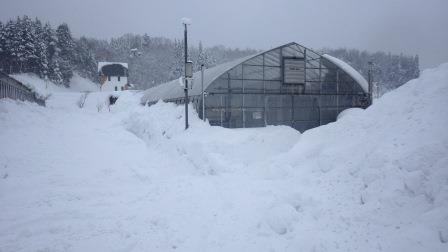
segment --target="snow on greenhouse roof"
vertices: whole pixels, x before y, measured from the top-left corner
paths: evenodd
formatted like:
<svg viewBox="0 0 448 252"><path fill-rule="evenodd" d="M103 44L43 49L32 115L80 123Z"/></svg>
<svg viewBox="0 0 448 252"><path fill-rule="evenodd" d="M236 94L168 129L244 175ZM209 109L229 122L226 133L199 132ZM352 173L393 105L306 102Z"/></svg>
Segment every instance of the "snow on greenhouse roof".
<svg viewBox="0 0 448 252"><path fill-rule="evenodd" d="M173 98L184 97L184 91L182 87L179 78L171 81L154 87L147 90L142 98L142 103L167 99ZM256 53L258 54L247 56L242 58L218 65L214 67L204 70L204 90L216 79L224 73L236 66L262 53ZM193 88L189 92L189 96L193 96L200 95L202 91L201 84L201 72L199 71L193 74Z"/></svg>
<svg viewBox="0 0 448 252"><path fill-rule="evenodd" d="M364 92L368 92L368 83L362 75L347 63L339 59L334 57L327 54L325 54L321 56L328 60L340 68L351 77L361 86L364 91Z"/></svg>

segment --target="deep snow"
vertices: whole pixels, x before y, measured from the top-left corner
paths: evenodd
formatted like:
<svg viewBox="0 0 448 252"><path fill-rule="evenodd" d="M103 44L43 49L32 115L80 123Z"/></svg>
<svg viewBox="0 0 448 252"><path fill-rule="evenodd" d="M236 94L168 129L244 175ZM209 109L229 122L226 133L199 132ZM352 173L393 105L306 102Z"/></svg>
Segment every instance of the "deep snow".
<svg viewBox="0 0 448 252"><path fill-rule="evenodd" d="M28 103L0 99L0 251L448 251L448 135L445 129L448 124L448 63L434 69L424 71L421 77L385 95L366 110L350 110L336 122L302 133L285 126L250 129L227 129L210 126L191 114L191 129L183 131L183 108L161 102L148 108L139 105L141 93L128 91L115 93L120 96L115 106L107 106L108 93L89 92L81 109L78 104L84 93L52 89L45 108Z"/></svg>

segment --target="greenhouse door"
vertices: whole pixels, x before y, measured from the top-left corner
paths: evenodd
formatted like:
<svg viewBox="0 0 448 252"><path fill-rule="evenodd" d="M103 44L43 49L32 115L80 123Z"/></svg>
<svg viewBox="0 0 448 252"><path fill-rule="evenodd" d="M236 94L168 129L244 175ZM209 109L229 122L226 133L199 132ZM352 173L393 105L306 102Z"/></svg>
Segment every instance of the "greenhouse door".
<svg viewBox="0 0 448 252"><path fill-rule="evenodd" d="M274 94L270 95L266 95L265 102L265 125L285 125L292 126L292 116L293 110L292 95L288 94Z"/></svg>

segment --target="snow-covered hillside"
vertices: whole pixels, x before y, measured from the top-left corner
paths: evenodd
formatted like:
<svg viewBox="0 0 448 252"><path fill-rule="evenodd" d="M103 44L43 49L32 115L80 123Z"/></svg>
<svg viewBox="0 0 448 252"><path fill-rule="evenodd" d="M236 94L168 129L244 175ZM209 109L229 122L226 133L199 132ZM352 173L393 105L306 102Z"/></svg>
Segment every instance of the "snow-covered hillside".
<svg viewBox="0 0 448 252"><path fill-rule="evenodd" d="M183 108L161 102L148 108L139 105L140 94L135 92L119 92L120 97L115 105L107 107L107 94L92 92L83 98L84 93L54 91L47 101L47 107L0 99L0 228L0 251L448 251L448 135L445 130L448 120L448 63L424 72L421 77L385 95L366 110L353 110L344 114L338 122L310 130L302 134L286 126L249 129L227 129L209 126L192 113L190 130L183 131ZM85 98L84 106L80 108L79 101Z"/></svg>

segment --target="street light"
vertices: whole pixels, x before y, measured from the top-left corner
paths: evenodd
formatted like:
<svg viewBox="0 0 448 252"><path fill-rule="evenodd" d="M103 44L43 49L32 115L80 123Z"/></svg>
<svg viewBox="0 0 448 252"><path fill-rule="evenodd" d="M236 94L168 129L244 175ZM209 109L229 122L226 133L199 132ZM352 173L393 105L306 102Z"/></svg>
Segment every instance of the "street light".
<svg viewBox="0 0 448 252"><path fill-rule="evenodd" d="M185 83L184 87L185 99L185 129L188 129L189 126L188 121L188 105L189 101L188 92L188 81L189 77L191 80L192 76L192 63L188 62L188 53L187 32L187 25L191 25L191 20L187 18L182 18L182 23L184 26L184 61L185 65L184 70L184 79Z"/></svg>
<svg viewBox="0 0 448 252"><path fill-rule="evenodd" d="M371 105L373 101L373 85L373 63L374 62L370 61L368 63L368 85L369 101L370 104L368 105Z"/></svg>
<svg viewBox="0 0 448 252"><path fill-rule="evenodd" d="M202 102L202 118L205 123L205 101L204 84L204 64L201 64L201 86Z"/></svg>

